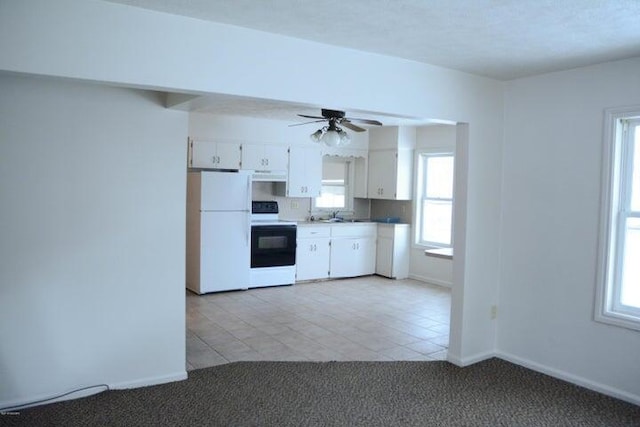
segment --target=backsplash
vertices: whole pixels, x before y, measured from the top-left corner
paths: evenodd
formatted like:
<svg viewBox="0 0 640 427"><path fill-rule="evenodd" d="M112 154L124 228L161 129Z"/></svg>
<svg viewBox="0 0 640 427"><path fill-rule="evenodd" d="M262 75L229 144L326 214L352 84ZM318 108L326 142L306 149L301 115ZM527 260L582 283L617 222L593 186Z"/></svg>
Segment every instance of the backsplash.
<svg viewBox="0 0 640 427"><path fill-rule="evenodd" d="M375 199L371 201L371 218L374 219L390 217L399 217L401 223L412 224L413 201L376 200Z"/></svg>
<svg viewBox="0 0 640 427"><path fill-rule="evenodd" d="M254 182L252 185L252 200L274 200L278 202L279 208L279 218L284 219L298 221L302 221L306 220L312 215L311 210L311 198L295 198L279 196L275 195L275 183L271 182ZM370 218L370 201L367 199L359 199L357 197L354 201L354 213L353 218L361 219ZM313 216L318 216L315 212ZM324 216L327 214L320 214Z"/></svg>

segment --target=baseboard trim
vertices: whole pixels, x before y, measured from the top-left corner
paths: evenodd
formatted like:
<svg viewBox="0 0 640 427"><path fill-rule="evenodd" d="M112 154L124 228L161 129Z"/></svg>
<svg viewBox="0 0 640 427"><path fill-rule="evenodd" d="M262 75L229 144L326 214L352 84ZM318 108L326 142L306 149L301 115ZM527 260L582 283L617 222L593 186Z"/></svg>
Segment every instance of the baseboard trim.
<svg viewBox="0 0 640 427"><path fill-rule="evenodd" d="M640 396L617 389L594 381L553 368L509 353L499 351L494 356L521 366L577 385L636 405L640 405Z"/></svg>
<svg viewBox="0 0 640 427"><path fill-rule="evenodd" d="M455 365L460 367L464 367L469 366L482 361L495 357L495 352L485 352L483 353L479 353L475 355L468 357L461 358L457 356L453 355L449 353L446 360Z"/></svg>
<svg viewBox="0 0 640 427"><path fill-rule="evenodd" d="M101 384L99 385L82 387L77 389L59 393L52 395L39 395L33 396L27 400L22 399L18 400L0 402L0 411L5 412L17 411L37 406L81 398L100 393L107 390L107 384Z"/></svg>
<svg viewBox="0 0 640 427"><path fill-rule="evenodd" d="M19 410L41 405L87 397L107 390L107 384L98 385L80 388L75 391L62 392L54 395L41 395L33 396L27 400L17 400L0 402L0 409L4 411ZM187 378L186 370L163 376L152 377L134 381L117 383L108 385L108 389L124 389L142 387L183 380Z"/></svg>
<svg viewBox="0 0 640 427"><path fill-rule="evenodd" d="M408 278L431 284L448 288L449 288L453 287L451 282L444 281L437 279L425 276L413 274L409 274Z"/></svg>
<svg viewBox="0 0 640 427"><path fill-rule="evenodd" d="M181 381L187 379L187 374L186 370L171 374L160 376L153 377L149 377L133 381L122 382L109 385L110 389L126 389L143 387L178 381Z"/></svg>

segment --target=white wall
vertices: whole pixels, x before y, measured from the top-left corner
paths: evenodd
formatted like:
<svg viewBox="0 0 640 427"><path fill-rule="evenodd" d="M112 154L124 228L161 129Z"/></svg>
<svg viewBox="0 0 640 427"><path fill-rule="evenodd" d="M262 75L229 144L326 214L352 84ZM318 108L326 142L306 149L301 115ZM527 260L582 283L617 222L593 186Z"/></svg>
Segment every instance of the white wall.
<svg viewBox="0 0 640 427"><path fill-rule="evenodd" d="M424 255L424 248L420 247L412 246L410 253L410 277L443 286L451 287L453 279L453 262L451 260ZM449 149L453 152L455 151L456 133L456 127L451 125L439 125L431 126L419 127L417 132L416 149L416 153L422 149L437 148L442 148ZM415 226L411 231L415 234ZM415 237L412 233L412 243ZM413 207L415 213L415 204Z"/></svg>
<svg viewBox="0 0 640 427"><path fill-rule="evenodd" d="M494 303L498 281L498 244L503 116L503 84L493 80L415 62L326 45L110 3L86 0L25 0L0 3L0 70L152 88L191 93L218 93L297 102L307 104L469 123L468 144L469 161L464 184L469 197L457 205L464 214L456 216L462 221L457 228L465 235L462 247L456 248L460 261L453 267L460 270L452 290L452 326L449 356L452 361L463 364L492 355L495 348L495 324L489 318L490 306ZM317 58L332 58L321 67L317 67ZM169 155L170 149L159 149L159 155Z"/></svg>
<svg viewBox="0 0 640 427"><path fill-rule="evenodd" d="M499 351L509 358L640 403L640 332L593 322L599 218L600 180L604 108L640 105L640 58L511 81L508 85L506 93L506 114L501 241L502 258L500 280L497 346Z"/></svg>
<svg viewBox="0 0 640 427"><path fill-rule="evenodd" d="M126 387L185 378L185 298L184 283L185 171L187 114L163 109L158 94L135 90L3 75L0 79L0 298L0 407L21 403L104 382L112 387Z"/></svg>

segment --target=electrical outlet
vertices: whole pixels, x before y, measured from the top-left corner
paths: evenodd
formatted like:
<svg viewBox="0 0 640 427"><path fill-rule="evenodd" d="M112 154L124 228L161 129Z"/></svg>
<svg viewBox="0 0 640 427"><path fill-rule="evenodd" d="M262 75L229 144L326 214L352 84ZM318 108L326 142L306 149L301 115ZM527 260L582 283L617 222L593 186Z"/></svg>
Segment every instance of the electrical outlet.
<svg viewBox="0 0 640 427"><path fill-rule="evenodd" d="M492 305L491 307L490 316L491 319L496 319L497 317L497 307L496 305Z"/></svg>
<svg viewBox="0 0 640 427"><path fill-rule="evenodd" d="M298 201L291 201L291 209L297 209L299 208L299 204Z"/></svg>

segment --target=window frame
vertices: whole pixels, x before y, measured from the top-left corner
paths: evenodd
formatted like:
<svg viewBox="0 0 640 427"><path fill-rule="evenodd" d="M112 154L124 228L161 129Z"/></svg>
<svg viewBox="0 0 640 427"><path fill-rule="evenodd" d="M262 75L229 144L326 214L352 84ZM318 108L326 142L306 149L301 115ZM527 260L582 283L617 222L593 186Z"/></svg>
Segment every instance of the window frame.
<svg viewBox="0 0 640 427"><path fill-rule="evenodd" d="M334 208L318 207L316 204L317 197L311 197L311 209L314 214L331 214L334 212L338 212L343 215L345 214L352 215L354 211L354 191L355 165L353 159L346 157L324 156L322 161L341 163L345 164L346 169L345 196L345 208ZM321 192L324 185L321 180L321 182Z"/></svg>
<svg viewBox="0 0 640 427"><path fill-rule="evenodd" d="M629 131L633 125L637 131L640 124L640 106L629 108L605 110L605 125L603 141L601 214L598 256L598 269L594 320L601 322L640 331L640 308L625 306L620 303L621 284L620 279L623 265L626 221L629 218L640 218L640 211L631 211L632 167L633 156L632 143L633 133Z"/></svg>
<svg viewBox="0 0 640 427"><path fill-rule="evenodd" d="M439 147L437 148L425 148L416 150L415 155L415 192L414 215L415 221L414 242L414 247L421 248L453 248L453 214L455 202L454 192L455 186L455 149L452 147ZM424 201L428 199L435 200L443 200L450 201L451 205L451 223L449 244L445 244L440 242L424 241L421 238L424 225L423 216L423 209ZM426 175L426 158L431 157L452 157L454 162L452 195L451 198L427 198L425 185Z"/></svg>

